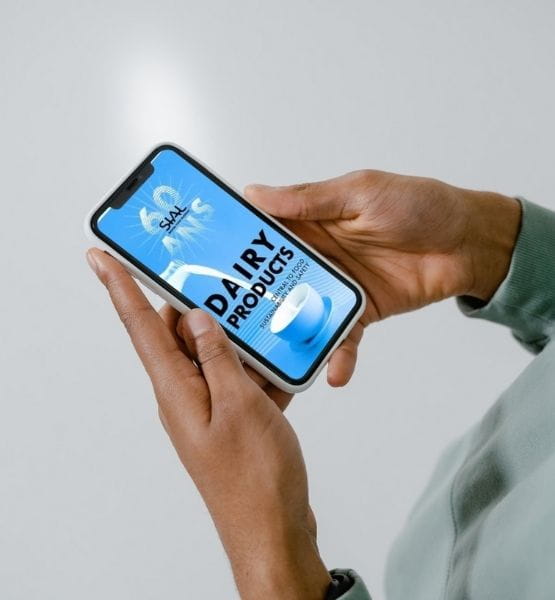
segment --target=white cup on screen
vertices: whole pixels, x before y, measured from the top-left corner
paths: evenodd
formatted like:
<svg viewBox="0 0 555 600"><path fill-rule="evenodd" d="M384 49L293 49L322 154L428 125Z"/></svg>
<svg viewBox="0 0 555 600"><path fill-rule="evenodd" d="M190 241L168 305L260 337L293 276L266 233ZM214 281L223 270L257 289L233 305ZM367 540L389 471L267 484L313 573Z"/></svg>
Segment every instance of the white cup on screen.
<svg viewBox="0 0 555 600"><path fill-rule="evenodd" d="M270 326L270 332L289 342L303 343L311 339L319 332L325 319L326 312L323 300L319 293L307 283L302 283L295 286L283 300L271 319Z"/></svg>

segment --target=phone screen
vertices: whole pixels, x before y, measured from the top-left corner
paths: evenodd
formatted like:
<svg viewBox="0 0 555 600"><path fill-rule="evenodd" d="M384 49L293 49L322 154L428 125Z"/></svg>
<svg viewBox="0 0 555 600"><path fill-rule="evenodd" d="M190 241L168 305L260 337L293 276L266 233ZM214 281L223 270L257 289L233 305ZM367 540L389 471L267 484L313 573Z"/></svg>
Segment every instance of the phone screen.
<svg viewBox="0 0 555 600"><path fill-rule="evenodd" d="M119 189L93 215L92 226L98 235L189 307L200 307L214 316L236 343L245 348L280 377L293 384L301 384L309 378L334 342L355 315L362 301L358 289L287 233L258 211L185 153L171 146L163 146L154 151L143 164L149 166L149 174L131 194L127 194L124 202L118 202Z"/></svg>

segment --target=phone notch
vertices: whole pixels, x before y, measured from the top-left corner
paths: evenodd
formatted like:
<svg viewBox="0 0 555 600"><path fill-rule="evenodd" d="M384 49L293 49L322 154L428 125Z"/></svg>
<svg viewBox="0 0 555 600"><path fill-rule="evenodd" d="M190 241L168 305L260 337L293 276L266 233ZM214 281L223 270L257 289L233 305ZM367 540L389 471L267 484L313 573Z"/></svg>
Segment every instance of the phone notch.
<svg viewBox="0 0 555 600"><path fill-rule="evenodd" d="M142 165L130 175L116 191L113 195L109 205L112 208L117 209L121 208L145 181L151 176L154 171L154 166L149 162Z"/></svg>

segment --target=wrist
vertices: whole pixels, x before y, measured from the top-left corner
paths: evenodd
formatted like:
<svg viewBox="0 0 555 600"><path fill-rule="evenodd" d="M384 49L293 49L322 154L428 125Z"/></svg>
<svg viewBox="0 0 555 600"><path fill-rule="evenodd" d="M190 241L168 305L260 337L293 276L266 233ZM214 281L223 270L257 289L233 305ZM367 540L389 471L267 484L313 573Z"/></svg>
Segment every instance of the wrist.
<svg viewBox="0 0 555 600"><path fill-rule="evenodd" d="M255 543L249 544L248 548L226 548L240 595L243 600L266 598L274 598L278 600L321 600L325 595L331 581L331 577L320 556L311 532L301 529L292 531L278 531L266 532L263 536L258 532L252 532L256 537Z"/></svg>
<svg viewBox="0 0 555 600"><path fill-rule="evenodd" d="M467 230L463 251L463 257L465 276L465 285L463 294L488 302L507 275L520 226L521 214L521 205L516 199L494 193L462 190L468 217L467 222Z"/></svg>

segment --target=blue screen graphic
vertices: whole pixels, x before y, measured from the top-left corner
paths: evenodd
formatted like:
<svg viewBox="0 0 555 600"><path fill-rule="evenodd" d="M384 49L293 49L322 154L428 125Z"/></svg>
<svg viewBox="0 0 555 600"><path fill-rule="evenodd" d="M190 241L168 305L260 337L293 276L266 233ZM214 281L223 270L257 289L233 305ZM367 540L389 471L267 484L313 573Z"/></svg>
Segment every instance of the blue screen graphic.
<svg viewBox="0 0 555 600"><path fill-rule="evenodd" d="M154 171L121 208L107 208L97 219L98 229L194 304L208 311L229 331L291 379L302 380L358 302L355 292L290 240L260 218L173 150L164 148L152 160Z"/></svg>

